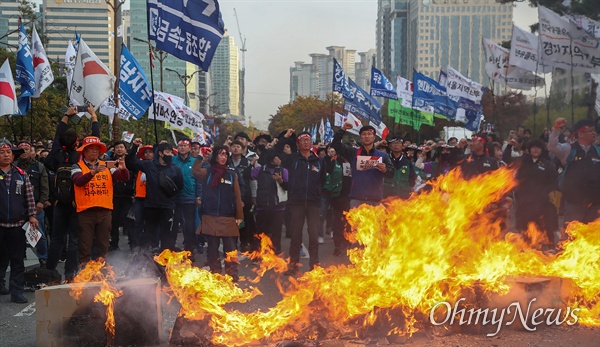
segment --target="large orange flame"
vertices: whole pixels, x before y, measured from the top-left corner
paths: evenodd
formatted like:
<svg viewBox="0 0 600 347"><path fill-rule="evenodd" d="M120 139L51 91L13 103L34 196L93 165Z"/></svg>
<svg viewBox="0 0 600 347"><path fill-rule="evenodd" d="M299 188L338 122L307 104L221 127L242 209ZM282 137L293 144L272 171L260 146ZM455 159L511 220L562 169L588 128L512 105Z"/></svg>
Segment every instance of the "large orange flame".
<svg viewBox="0 0 600 347"><path fill-rule="evenodd" d="M114 339L115 333L114 299L122 295L122 292L117 289L111 284L115 282L115 275L112 266L107 265L103 258L97 261L91 260L86 264L85 268L81 270L73 280L73 287L70 293L77 301L80 298L83 292L84 283L95 282L99 282L101 286L99 292L94 298L94 302L101 302L106 308L106 316L105 329L108 335L108 343Z"/></svg>
<svg viewBox="0 0 600 347"><path fill-rule="evenodd" d="M347 213L347 219L354 229L349 238L359 246L348 251L351 265L315 269L306 273L296 281L291 279L292 286L283 292L283 299L267 312L244 313L223 308L226 303L249 301L261 292L252 287L244 291L234 284L230 278L193 267L185 254L166 251L155 259L166 267L168 283L182 306L182 314L189 319L201 319L209 315L215 343L236 346L263 339L295 338L316 316L342 332L348 322L362 319L365 325L374 324L381 308L399 310L405 318L390 333L410 334L419 328L418 319L427 314L436 303L443 301L456 301L464 289L480 286L488 293L506 293L510 288L509 279L515 276L554 276L572 280L574 288L568 305L581 308L579 322L600 325L600 307L597 303L600 290L600 219L587 225L575 223L568 227L569 240L562 244L563 251L557 255L546 255L531 245L542 242L541 233L531 227L527 234L532 243L526 243L521 235L506 233L492 207L515 187L514 172L506 168L465 181L456 170L438 180L431 191L414 197L408 201L392 200L377 206L364 205ZM263 259L257 274L261 278L269 268L279 272L285 269L285 261L272 253L268 239L262 238L262 250L250 256Z"/></svg>

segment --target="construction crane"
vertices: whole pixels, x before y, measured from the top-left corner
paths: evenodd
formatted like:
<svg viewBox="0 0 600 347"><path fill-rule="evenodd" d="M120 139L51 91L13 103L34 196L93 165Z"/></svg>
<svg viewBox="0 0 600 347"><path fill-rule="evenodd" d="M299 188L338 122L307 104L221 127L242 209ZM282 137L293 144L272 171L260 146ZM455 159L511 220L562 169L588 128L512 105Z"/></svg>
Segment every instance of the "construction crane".
<svg viewBox="0 0 600 347"><path fill-rule="evenodd" d="M242 62L242 67L240 73L240 110L241 116L245 116L245 62L246 42L246 38L242 35L236 10L234 9L234 15L235 17L241 44L241 49L240 47Z"/></svg>

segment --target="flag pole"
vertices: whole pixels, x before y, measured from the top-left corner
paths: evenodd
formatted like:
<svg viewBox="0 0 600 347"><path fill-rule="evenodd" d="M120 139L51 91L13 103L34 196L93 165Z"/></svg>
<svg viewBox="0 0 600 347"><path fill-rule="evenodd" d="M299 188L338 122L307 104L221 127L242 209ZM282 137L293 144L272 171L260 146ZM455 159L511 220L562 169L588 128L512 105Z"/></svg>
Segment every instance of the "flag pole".
<svg viewBox="0 0 600 347"><path fill-rule="evenodd" d="M158 137L157 127L156 112L154 98L154 94L155 92L153 76L152 46L150 42L150 36L149 32L150 28L148 27L147 37L148 49L150 69L150 76L152 91L152 102L151 106L153 110L154 125L155 143L156 145L159 142ZM146 12L147 16L146 23L148 23L149 13L148 7L146 7ZM160 72L162 77L162 69ZM162 59L161 64L162 66ZM149 119L149 112L148 117Z"/></svg>
<svg viewBox="0 0 600 347"><path fill-rule="evenodd" d="M34 115L33 110L33 104L31 100L31 97L29 97L30 109L30 142L33 142L33 127L34 123L33 119Z"/></svg>

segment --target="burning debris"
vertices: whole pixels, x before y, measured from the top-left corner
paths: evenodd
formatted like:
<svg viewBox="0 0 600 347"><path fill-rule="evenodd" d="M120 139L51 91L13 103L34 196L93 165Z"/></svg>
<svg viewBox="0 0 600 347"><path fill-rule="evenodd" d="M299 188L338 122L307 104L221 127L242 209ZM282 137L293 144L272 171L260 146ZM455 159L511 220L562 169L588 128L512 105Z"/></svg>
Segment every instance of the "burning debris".
<svg viewBox="0 0 600 347"><path fill-rule="evenodd" d="M568 295L552 296L558 306L577 310L578 323L599 325L600 321L600 307L597 303L600 290L600 221L585 225L574 223L567 228L569 239L561 244L562 250L558 255L546 254L532 247L545 237L532 227L527 233L528 242L520 235L505 232L489 206L498 201L515 187L512 171L503 169L465 182L455 170L436 182L432 190L407 201L393 200L378 206L362 206L349 212L347 217L354 230L348 237L359 246L347 252L352 265L314 269L286 286L278 281L283 298L271 310L246 313L225 307L231 303L246 303L262 293L252 286L243 289L233 283L231 278L193 267L185 253L164 252L155 259L165 267L170 289L181 304L180 316L189 322L179 322L178 342L186 342L185 337L194 328L186 329L185 324L199 324L207 335L191 337L190 344L205 344L209 341L215 345L238 346L250 343L311 338L341 338L347 336L361 337L372 333L386 335L408 335L436 327L432 318L436 313L446 317L448 312L431 312L437 303L448 303L451 307L466 295L465 309L485 309L511 297L511 290L521 285L512 280L519 276L564 279L573 283ZM263 259L254 283L270 269L280 274L286 269L285 261L276 256L263 238L261 251L250 256ZM529 284L530 295L541 295L533 289L537 285ZM527 310L525 322L530 322L532 312ZM446 321L444 329L453 329ZM521 306L523 313L529 306Z"/></svg>

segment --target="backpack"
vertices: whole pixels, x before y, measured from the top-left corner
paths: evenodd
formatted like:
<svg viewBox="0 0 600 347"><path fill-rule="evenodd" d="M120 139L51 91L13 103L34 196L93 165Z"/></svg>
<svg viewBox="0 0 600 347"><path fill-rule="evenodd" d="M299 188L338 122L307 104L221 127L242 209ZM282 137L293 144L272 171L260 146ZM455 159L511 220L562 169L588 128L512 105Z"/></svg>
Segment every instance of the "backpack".
<svg viewBox="0 0 600 347"><path fill-rule="evenodd" d="M71 178L71 168L73 163L76 163L79 158L77 152L73 151L76 155L71 157L69 152L61 151L58 156L59 165L55 173L54 184L54 196L57 202L68 205L72 205L74 201L74 184Z"/></svg>

